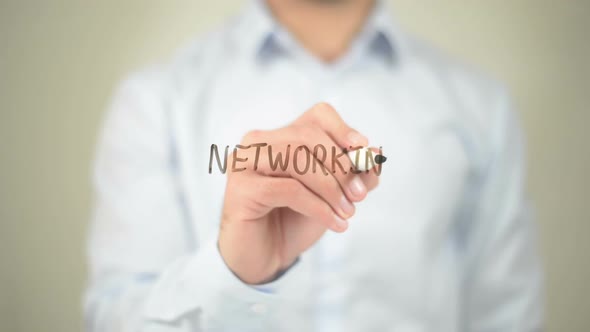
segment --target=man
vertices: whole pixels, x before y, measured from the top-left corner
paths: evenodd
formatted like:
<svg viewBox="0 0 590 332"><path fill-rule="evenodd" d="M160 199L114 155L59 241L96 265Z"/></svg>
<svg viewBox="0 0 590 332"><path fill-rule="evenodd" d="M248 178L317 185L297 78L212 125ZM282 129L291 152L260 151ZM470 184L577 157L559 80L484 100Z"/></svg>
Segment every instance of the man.
<svg viewBox="0 0 590 332"><path fill-rule="evenodd" d="M168 64L133 75L118 90L101 136L96 163L96 204L90 242L91 282L85 301L88 331L537 331L542 327L541 276L532 227L525 205L521 134L504 91L498 84L458 64L402 32L392 22L382 5L370 0L269 0L252 2L240 16L217 31L202 38ZM319 144L329 151L362 146L380 147L388 159L379 172L356 173L350 159L338 158L337 168L330 159L311 153L317 171L296 172L293 167L272 167L280 151L302 165L305 154L288 150L302 145L310 152ZM223 153L225 145L232 148L226 161Z"/></svg>

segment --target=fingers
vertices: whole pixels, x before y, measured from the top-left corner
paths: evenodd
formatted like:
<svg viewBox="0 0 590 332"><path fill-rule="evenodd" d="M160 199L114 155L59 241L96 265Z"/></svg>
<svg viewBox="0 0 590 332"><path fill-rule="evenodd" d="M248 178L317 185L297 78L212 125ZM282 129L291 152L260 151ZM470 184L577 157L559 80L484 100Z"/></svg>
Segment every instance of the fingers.
<svg viewBox="0 0 590 332"><path fill-rule="evenodd" d="M368 139L357 131L346 124L340 116L332 106L326 103L318 103L305 113L296 121L299 125L306 126L314 126L325 132L332 140L335 146L350 149L368 146ZM333 173L351 201L360 201L365 198L368 192L375 187L378 182L375 178L368 176L360 176L362 172L358 172L349 158L340 158L339 163L343 165L343 170ZM356 177L352 174L360 174Z"/></svg>
<svg viewBox="0 0 590 332"><path fill-rule="evenodd" d="M296 123L303 125L314 125L325 131L340 147L347 148L359 146L368 146L368 139L357 131L347 125L333 107L326 103L318 103L296 120Z"/></svg>
<svg viewBox="0 0 590 332"><path fill-rule="evenodd" d="M359 175L359 176L363 182L366 187L368 192L372 191L374 189L378 186L379 182L379 176L374 173L372 171L368 173L364 172L360 174Z"/></svg>
<svg viewBox="0 0 590 332"><path fill-rule="evenodd" d="M335 143L328 135L317 127L307 126L290 126L282 129L264 132L256 132L256 139L267 141L275 141L272 145L275 149L271 152L265 149L269 162L260 164L257 170L261 174L273 176L287 176L298 180L308 188L329 203L342 218L348 218L354 214L354 205L350 202L362 200L366 194L366 189L360 178L351 176L345 171L352 166L348 156L337 150L341 157L334 163L331 148L336 149ZM282 151L284 157L285 153L290 156L290 163L284 170L278 167L273 169L270 160L278 157L278 151ZM322 147L324 152L314 151L316 146ZM258 158L267 159L266 155ZM245 140L253 139L250 137Z"/></svg>
<svg viewBox="0 0 590 332"><path fill-rule="evenodd" d="M342 147L366 146L368 142L366 138L347 125L330 105L322 103L312 108L291 125L280 129L268 131L252 131L243 138L240 156L233 155L227 169L234 169L233 159L237 159L240 166L235 169L245 169L244 175L252 173L251 177L261 182L251 184L252 190L256 190L261 203L271 207L288 207L299 213L316 218L335 231L342 231L346 229L346 220L356 212L353 203L363 200L368 192L377 186L379 177L373 173L357 172L347 154L342 151Z"/></svg>
<svg viewBox="0 0 590 332"><path fill-rule="evenodd" d="M322 197L330 198L323 193L332 191L330 177L334 178L350 202L359 202L366 197L368 190L361 177L356 175L362 172L353 172L355 169L353 163L348 156L324 130L312 124L306 125L294 125L281 129L265 132L257 132L257 139L278 142L273 146L283 146L282 151L286 151L285 146L290 144L292 149L297 149L301 146L306 147L306 151L290 151L292 156L291 165L287 168L285 173L300 180L311 189ZM301 174L299 165L308 163L307 157L311 159L311 166L307 169L307 174ZM276 174L276 169L266 169L267 174ZM340 200L339 196L333 198ZM279 151L276 147L274 151Z"/></svg>
<svg viewBox="0 0 590 332"><path fill-rule="evenodd" d="M371 191L376 188L379 182L379 175L376 173L374 169L369 169L371 170L361 172L359 175L363 182L366 186L368 191ZM375 155L381 153L381 152L378 148L372 147L371 150ZM376 165L373 167L383 167L380 165Z"/></svg>
<svg viewBox="0 0 590 332"><path fill-rule="evenodd" d="M287 207L297 212L321 223L327 228L337 232L344 232L348 227L348 222L334 213L332 207L323 199L317 195L296 179L279 177L269 177L256 174L244 178L244 185L251 190L257 190L256 194L249 197L256 197L259 203L270 210L274 208Z"/></svg>
<svg viewBox="0 0 590 332"><path fill-rule="evenodd" d="M325 154L329 156L324 160L318 160L318 162L322 162L326 167L330 175L335 178L340 186L342 191L351 202L358 202L362 200L366 197L368 191L361 178L353 172L354 168L352 162L348 156L328 134L320 128L313 126L311 130L307 129L308 133L304 137L312 139L320 146L325 148ZM324 154L322 150L322 153L316 153L317 158ZM303 128L311 128L309 126Z"/></svg>

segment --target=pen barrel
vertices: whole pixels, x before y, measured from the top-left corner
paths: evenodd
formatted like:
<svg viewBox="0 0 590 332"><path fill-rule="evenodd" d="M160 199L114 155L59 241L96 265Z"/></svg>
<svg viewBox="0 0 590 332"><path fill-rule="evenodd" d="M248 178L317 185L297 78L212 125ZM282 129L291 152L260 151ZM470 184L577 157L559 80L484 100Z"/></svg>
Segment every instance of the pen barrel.
<svg viewBox="0 0 590 332"><path fill-rule="evenodd" d="M371 169L378 165L383 163L386 161L386 157L375 152L369 147L364 147L359 149L349 151L348 156L352 163L353 167L355 167L357 171L366 171Z"/></svg>

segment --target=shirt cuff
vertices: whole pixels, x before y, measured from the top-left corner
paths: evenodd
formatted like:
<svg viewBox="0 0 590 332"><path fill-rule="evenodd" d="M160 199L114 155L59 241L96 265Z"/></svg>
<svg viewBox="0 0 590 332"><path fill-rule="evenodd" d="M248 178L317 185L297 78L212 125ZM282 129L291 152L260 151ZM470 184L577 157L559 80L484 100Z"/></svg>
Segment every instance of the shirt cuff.
<svg viewBox="0 0 590 332"><path fill-rule="evenodd" d="M246 284L239 279L226 265L217 247L216 237L199 249L196 253L178 260L165 270L152 289L147 300L144 315L147 319L166 322L173 322L190 313L200 312L199 321L206 327L222 326L227 327L233 325L245 327L256 323L260 315L272 314L280 291L281 277L267 284L254 286Z"/></svg>
<svg viewBox="0 0 590 332"><path fill-rule="evenodd" d="M267 283L256 285L249 285L258 291L270 294L274 294L277 293L281 283L280 282L281 278L286 274L299 262L300 258L298 257L290 266L283 270L278 273L273 280Z"/></svg>

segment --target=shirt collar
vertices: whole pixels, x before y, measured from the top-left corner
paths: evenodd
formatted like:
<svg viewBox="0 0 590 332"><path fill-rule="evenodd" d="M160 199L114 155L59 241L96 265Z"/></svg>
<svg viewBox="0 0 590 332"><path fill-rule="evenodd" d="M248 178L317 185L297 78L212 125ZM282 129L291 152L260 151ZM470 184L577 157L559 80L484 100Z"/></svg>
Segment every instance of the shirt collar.
<svg viewBox="0 0 590 332"><path fill-rule="evenodd" d="M286 45L281 37L284 30L271 14L264 0L252 0L248 6L242 18L241 24L236 30L247 54L251 54L256 61L265 62L285 52L290 45ZM367 47L369 52L378 56L382 56L389 64L399 60L402 43L399 31L383 2L378 0L372 12L358 38L365 38Z"/></svg>
<svg viewBox="0 0 590 332"><path fill-rule="evenodd" d="M366 33L369 35L369 50L376 54L381 55L391 63L395 61L400 50L401 46L398 36L398 29L394 26L392 16L388 13L388 9L382 1L377 1L374 9L367 21L365 28Z"/></svg>

